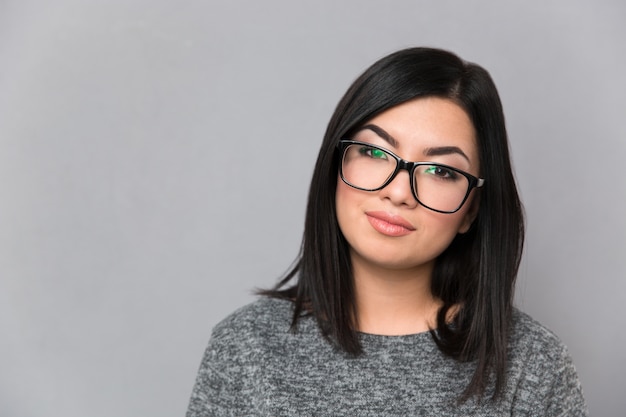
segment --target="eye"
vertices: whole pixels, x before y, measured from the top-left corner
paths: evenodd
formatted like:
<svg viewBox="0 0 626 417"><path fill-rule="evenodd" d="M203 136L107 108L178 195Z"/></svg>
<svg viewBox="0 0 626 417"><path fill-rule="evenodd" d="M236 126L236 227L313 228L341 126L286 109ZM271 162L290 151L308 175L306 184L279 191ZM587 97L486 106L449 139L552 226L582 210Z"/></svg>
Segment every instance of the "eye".
<svg viewBox="0 0 626 417"><path fill-rule="evenodd" d="M387 159L387 155L386 152L376 148L368 146L361 146L363 147L359 148L359 153L362 155L367 156L374 159Z"/></svg>
<svg viewBox="0 0 626 417"><path fill-rule="evenodd" d="M425 168L423 173L429 174L442 179L452 180L456 180L458 178L459 174L453 170L445 167L436 165L432 165Z"/></svg>

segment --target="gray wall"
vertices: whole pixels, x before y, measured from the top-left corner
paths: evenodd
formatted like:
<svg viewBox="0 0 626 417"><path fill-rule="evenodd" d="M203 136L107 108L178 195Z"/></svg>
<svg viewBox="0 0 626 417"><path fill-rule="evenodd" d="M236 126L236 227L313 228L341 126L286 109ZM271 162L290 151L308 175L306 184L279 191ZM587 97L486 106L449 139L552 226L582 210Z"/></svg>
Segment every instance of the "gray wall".
<svg viewBox="0 0 626 417"><path fill-rule="evenodd" d="M528 217L527 247L518 284L518 305L562 336L575 360L594 416L620 416L626 408L625 315L623 309L626 287L626 126L624 122L626 87L626 8L622 1L396 1L388 3L358 0L336 2L119 0L113 1L0 1L0 416L182 416L211 327L232 310L253 299L251 289L271 286L296 255L301 235L307 187L321 137L334 106L351 81L374 60L403 46L426 45L448 48L489 69L499 87L505 107L517 176Z"/></svg>

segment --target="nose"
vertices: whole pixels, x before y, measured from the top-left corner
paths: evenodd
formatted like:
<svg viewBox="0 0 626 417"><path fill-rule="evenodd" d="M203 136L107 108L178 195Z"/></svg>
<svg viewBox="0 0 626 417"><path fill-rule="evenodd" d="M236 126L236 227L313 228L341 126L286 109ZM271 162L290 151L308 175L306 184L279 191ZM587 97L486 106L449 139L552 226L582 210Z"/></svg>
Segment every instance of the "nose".
<svg viewBox="0 0 626 417"><path fill-rule="evenodd" d="M392 181L379 191L379 194L381 198L390 200L394 205L405 206L408 208L414 208L419 204L413 195L412 190L412 181L409 172L405 169L401 169L392 180Z"/></svg>

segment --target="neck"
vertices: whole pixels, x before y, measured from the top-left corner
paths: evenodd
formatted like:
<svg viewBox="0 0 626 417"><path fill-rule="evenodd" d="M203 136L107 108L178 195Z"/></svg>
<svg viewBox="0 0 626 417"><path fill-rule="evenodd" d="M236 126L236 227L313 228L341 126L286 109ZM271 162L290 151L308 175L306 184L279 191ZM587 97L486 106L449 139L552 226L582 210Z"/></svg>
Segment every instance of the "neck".
<svg viewBox="0 0 626 417"><path fill-rule="evenodd" d="M420 333L436 327L436 314L442 303L431 294L431 286L432 265L426 265L419 268L408 270L400 270L388 269L364 264L353 258L353 267L357 321L357 328L360 332L383 335L402 335Z"/></svg>

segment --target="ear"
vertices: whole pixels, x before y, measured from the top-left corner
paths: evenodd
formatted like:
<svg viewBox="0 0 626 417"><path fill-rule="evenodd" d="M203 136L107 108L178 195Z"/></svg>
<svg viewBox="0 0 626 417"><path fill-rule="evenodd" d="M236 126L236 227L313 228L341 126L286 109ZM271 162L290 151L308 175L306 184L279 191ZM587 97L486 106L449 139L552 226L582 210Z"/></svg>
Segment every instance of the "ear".
<svg viewBox="0 0 626 417"><path fill-rule="evenodd" d="M462 222L458 230L458 234L463 234L467 232L476 218L479 210L480 202L480 193L474 193L471 197L471 201L469 202L470 206L465 214Z"/></svg>

